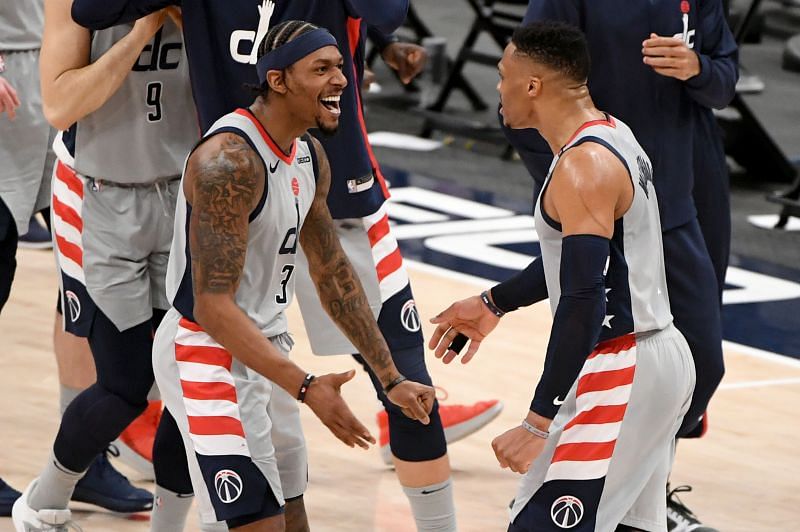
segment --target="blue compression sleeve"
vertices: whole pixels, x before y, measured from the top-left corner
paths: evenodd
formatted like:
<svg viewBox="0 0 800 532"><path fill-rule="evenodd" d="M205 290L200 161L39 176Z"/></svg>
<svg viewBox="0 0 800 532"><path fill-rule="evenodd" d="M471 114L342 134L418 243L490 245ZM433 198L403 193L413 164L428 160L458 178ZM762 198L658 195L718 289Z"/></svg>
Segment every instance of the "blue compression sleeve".
<svg viewBox="0 0 800 532"><path fill-rule="evenodd" d="M509 312L524 306L528 306L548 298L542 258L536 258L527 267L510 278L500 283L491 289L492 300L499 309L505 312Z"/></svg>
<svg viewBox="0 0 800 532"><path fill-rule="evenodd" d="M143 16L168 6L181 4L181 0L74 0L71 10L71 16L76 23L90 30L98 31L112 26L137 20Z"/></svg>
<svg viewBox="0 0 800 532"><path fill-rule="evenodd" d="M547 418L554 418L588 356L597 344L605 314L605 293L604 270L611 250L608 238L594 235L571 235L563 238L561 255L560 278L561 294L555 314L545 360L544 369L531 404L531 410Z"/></svg>

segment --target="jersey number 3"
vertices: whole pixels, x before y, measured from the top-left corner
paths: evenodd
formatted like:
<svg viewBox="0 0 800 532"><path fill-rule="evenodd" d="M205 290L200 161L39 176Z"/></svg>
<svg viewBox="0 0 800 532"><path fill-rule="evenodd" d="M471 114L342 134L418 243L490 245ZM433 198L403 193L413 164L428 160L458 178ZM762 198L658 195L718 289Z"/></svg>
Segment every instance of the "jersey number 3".
<svg viewBox="0 0 800 532"><path fill-rule="evenodd" d="M284 265L281 271L282 277L280 284L281 289L280 293L276 294L275 299L276 303L283 305L287 303L287 292L286 288L292 275L294 269L294 265Z"/></svg>

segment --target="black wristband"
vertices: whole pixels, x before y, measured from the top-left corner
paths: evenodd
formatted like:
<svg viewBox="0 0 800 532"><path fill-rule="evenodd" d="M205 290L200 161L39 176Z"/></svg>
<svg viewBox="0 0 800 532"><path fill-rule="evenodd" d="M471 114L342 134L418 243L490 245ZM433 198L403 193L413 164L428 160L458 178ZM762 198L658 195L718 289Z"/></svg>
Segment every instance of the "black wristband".
<svg viewBox="0 0 800 532"><path fill-rule="evenodd" d="M487 290L481 293L480 296L483 302L492 313L498 317L503 317L506 312L503 311L494 304L490 298Z"/></svg>
<svg viewBox="0 0 800 532"><path fill-rule="evenodd" d="M306 395L311 383L315 379L315 375L308 373L310 374L306 374L305 378L300 388L297 396L297 400L302 403L304 402Z"/></svg>
<svg viewBox="0 0 800 532"><path fill-rule="evenodd" d="M393 389L398 385L408 379L404 376L400 375L400 376L391 381L384 389L384 393L388 396L388 395L391 391Z"/></svg>

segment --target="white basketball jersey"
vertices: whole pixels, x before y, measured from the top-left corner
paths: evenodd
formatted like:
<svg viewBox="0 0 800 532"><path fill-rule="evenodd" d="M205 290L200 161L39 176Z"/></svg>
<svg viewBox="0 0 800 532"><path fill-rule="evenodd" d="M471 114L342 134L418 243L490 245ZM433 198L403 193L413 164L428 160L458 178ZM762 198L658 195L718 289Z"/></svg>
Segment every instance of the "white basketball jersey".
<svg viewBox="0 0 800 532"><path fill-rule="evenodd" d="M263 160L266 177L264 195L250 217L247 248L244 268L235 298L238 305L257 325L267 337L286 332L287 326L284 311L293 300L295 260L302 224L315 196L317 164L316 154L308 136L295 140L290 155L282 153L252 113L247 110L241 109L220 118L207 132L204 139L218 133L233 132L245 138ZM186 318L194 322L193 309L194 303L191 266L191 253L188 242L189 221L192 207L188 204L181 186L176 208L175 227L166 280L167 294L172 305Z"/></svg>
<svg viewBox="0 0 800 532"><path fill-rule="evenodd" d="M543 211L542 201L555 169L564 153L571 148L586 142L592 142L602 145L618 158L627 169L633 183L634 195L630 208L615 224L610 246L610 255L605 274L606 299L606 315L599 340L605 340L631 333L638 333L663 329L672 322L666 285L660 221L650 161L627 125L609 115L606 120L591 121L583 126L554 158L535 209L535 224L540 241L551 310L555 313L561 294L560 281L562 235L561 226Z"/></svg>

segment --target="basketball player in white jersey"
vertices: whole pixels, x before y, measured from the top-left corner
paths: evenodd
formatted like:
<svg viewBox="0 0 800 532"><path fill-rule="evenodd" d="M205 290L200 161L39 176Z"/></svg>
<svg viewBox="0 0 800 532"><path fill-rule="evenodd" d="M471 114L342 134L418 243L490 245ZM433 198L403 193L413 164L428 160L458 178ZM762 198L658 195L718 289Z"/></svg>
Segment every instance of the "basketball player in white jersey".
<svg viewBox="0 0 800 532"><path fill-rule="evenodd" d="M502 116L509 128L537 128L556 155L535 208L535 222L542 253L525 271L479 295L456 303L432 320L438 326L429 344L446 363L455 359L458 349L450 343L462 333L472 340L462 362L468 362L505 312L549 297L554 317L543 370L530 407L520 425L497 437L491 445L501 466L525 474L513 504L509 531L588 531L642 530L650 532L666 530L665 484L674 453L674 438L691 399L696 375L687 342L672 324L665 278L660 223L650 161L626 125L595 108L586 85L590 57L581 31L561 23L539 23L517 29L499 64Z"/></svg>
<svg viewBox="0 0 800 532"><path fill-rule="evenodd" d="M354 376L354 372L313 377L287 358L292 345L284 312L293 299L295 262L299 244L303 246L317 290L331 317L357 347L379 377L388 397L413 419L428 423L434 399L433 388L407 380L397 371L359 281L338 240L327 205L331 168L319 142L305 133L311 126L332 134L338 126L340 97L347 84L335 38L325 30L301 21L286 21L270 29L261 45L256 66L260 83L259 94L251 106L225 115L215 122L188 157L178 198L174 235L167 276L167 293L172 305L157 332L153 354L156 379L168 410L173 413L183 436L194 490L204 528L224 520L230 529L268 531L309 529L301 501L307 481L307 461L297 402L305 403L343 443L366 448L376 441L353 415L339 394L339 387Z"/></svg>

